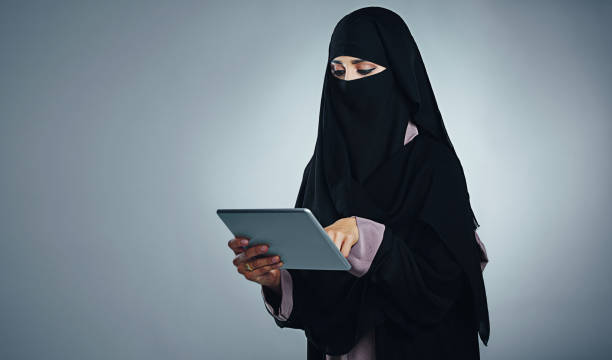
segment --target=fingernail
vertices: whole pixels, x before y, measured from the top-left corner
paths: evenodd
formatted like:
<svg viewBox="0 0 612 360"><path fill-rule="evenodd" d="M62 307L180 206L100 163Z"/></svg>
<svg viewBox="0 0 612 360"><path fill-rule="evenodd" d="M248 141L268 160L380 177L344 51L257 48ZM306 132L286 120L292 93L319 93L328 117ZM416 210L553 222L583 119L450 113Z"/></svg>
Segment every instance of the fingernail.
<svg viewBox="0 0 612 360"><path fill-rule="evenodd" d="M267 249L266 245L262 245L261 247L260 245L260 250L263 251L265 251Z"/></svg>
<svg viewBox="0 0 612 360"><path fill-rule="evenodd" d="M245 240L241 240L240 244L243 245L247 245L248 244L248 240L244 239Z"/></svg>
<svg viewBox="0 0 612 360"><path fill-rule="evenodd" d="M276 262L279 260L279 256L275 256L274 258L273 256L273 261Z"/></svg>

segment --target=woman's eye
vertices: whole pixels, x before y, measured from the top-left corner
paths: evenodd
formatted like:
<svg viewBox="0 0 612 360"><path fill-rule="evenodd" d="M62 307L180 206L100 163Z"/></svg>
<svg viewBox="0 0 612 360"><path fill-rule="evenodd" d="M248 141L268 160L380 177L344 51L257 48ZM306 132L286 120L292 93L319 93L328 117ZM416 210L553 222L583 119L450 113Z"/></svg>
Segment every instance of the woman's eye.
<svg viewBox="0 0 612 360"><path fill-rule="evenodd" d="M373 68L371 69L357 70L359 74L364 75L366 75L373 71L376 68Z"/></svg>
<svg viewBox="0 0 612 360"><path fill-rule="evenodd" d="M347 70L340 69L336 69L332 68L331 70L332 74L333 74L337 76L341 76L345 75L346 71ZM374 68L370 69L358 69L357 72L362 75L366 75L372 72L372 71L376 69Z"/></svg>

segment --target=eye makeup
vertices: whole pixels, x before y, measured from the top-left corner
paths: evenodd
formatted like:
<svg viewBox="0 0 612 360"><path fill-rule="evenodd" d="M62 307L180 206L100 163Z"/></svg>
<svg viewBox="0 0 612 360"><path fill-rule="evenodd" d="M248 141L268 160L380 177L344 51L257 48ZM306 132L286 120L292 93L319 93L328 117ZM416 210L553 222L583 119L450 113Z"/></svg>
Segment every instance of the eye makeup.
<svg viewBox="0 0 612 360"><path fill-rule="evenodd" d="M336 70L332 69L332 74L336 75L337 76L342 76L344 75L346 71L344 70Z"/></svg>
<svg viewBox="0 0 612 360"><path fill-rule="evenodd" d="M346 70L342 69L335 69L333 63L331 66L331 71L333 75L339 76L343 76L346 72ZM358 69L357 72L361 75L366 75L370 73L376 69L376 67L368 69Z"/></svg>
<svg viewBox="0 0 612 360"><path fill-rule="evenodd" d="M372 69L360 69L356 71L362 75L366 75L373 71L374 70L376 69L374 68L370 68Z"/></svg>

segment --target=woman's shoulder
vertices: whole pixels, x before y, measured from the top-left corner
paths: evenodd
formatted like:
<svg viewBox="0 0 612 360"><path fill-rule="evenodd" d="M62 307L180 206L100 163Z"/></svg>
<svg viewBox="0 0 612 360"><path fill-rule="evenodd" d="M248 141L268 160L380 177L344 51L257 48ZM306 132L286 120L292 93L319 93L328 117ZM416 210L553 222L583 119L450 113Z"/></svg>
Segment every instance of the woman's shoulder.
<svg viewBox="0 0 612 360"><path fill-rule="evenodd" d="M428 158L433 166L436 168L455 167L455 168L459 166L459 161L453 150L451 149L445 144L429 135L424 133L418 135L420 141L422 145L426 150L428 154Z"/></svg>
<svg viewBox="0 0 612 360"><path fill-rule="evenodd" d="M466 188L466 181L461 163L454 151L445 144L438 140L430 136L425 135L421 140L428 153L427 160L428 165L432 171L433 175L445 183L455 183L462 188Z"/></svg>

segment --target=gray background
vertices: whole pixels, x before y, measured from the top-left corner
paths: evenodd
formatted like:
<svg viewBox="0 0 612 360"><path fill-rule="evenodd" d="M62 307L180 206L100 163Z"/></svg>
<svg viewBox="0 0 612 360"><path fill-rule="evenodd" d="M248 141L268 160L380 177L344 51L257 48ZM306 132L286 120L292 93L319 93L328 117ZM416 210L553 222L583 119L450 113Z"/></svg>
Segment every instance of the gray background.
<svg viewBox="0 0 612 360"><path fill-rule="evenodd" d="M0 6L0 359L305 359L305 339L302 331L277 328L262 302L259 285L242 279L231 263L233 256L226 244L231 235L214 213L218 207L293 207L303 169L314 148L323 75L329 38L337 21L348 12L371 3L361 1L127 2L3 2ZM580 1L434 2L384 1L377 4L398 12L408 24L420 48L446 125L465 169L473 205L491 261L484 273L490 307L491 333L489 347L480 346L484 359L602 359L612 351L609 339L612 284L610 280L612 148L611 142L612 44L608 25L612 14L611 2Z"/></svg>

